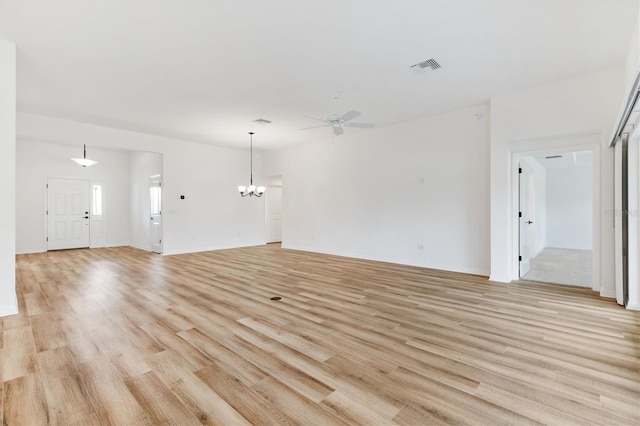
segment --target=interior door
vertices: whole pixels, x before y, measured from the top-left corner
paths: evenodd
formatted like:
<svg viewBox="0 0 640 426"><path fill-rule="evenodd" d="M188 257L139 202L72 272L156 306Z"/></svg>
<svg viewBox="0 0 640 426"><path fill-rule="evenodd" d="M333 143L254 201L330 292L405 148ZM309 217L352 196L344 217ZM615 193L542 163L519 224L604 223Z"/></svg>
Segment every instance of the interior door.
<svg viewBox="0 0 640 426"><path fill-rule="evenodd" d="M267 243L280 242L282 241L281 229L282 213L282 187L269 187L266 193L266 215Z"/></svg>
<svg viewBox="0 0 640 426"><path fill-rule="evenodd" d="M531 198L531 173L525 165L521 164L519 171L519 275L521 278L529 272L531 262L530 258L531 254L531 226L533 222L531 219L532 214L530 202Z"/></svg>
<svg viewBox="0 0 640 426"><path fill-rule="evenodd" d="M150 177L150 231L151 251L157 253L162 253L162 190L161 175L155 175Z"/></svg>
<svg viewBox="0 0 640 426"><path fill-rule="evenodd" d="M90 196L89 187L89 181L72 179L47 179L47 250L82 248L89 247L90 239L89 204Z"/></svg>

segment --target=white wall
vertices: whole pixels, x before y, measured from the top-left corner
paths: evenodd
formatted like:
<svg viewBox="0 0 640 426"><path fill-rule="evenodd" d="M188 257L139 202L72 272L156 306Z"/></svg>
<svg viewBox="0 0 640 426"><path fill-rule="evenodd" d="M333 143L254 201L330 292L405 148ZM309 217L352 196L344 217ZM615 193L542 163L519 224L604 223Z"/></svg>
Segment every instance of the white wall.
<svg viewBox="0 0 640 426"><path fill-rule="evenodd" d="M15 314L18 310L15 283L15 222L16 218L15 201L15 181L16 119L16 45L7 41L0 39L0 181L0 316Z"/></svg>
<svg viewBox="0 0 640 426"><path fill-rule="evenodd" d="M162 154L147 152L136 152L130 152L129 165L130 189L130 204L131 208L130 215L130 240L133 247L139 248L147 251L151 251L150 233L150 195L149 191L150 181L150 177L158 174L162 174Z"/></svg>
<svg viewBox="0 0 640 426"><path fill-rule="evenodd" d="M532 171L532 176L535 194L534 195L534 247L532 247L532 256L535 257L547 246L547 171L535 158L531 157L522 158L529 166Z"/></svg>
<svg viewBox="0 0 640 426"><path fill-rule="evenodd" d="M588 250L592 250L592 181L593 175L591 167L569 167L547 169L547 243L548 247Z"/></svg>
<svg viewBox="0 0 640 426"><path fill-rule="evenodd" d="M346 130L344 135L321 142L300 145L264 154L264 175L283 175L283 247L488 275L489 271L489 210L488 163L489 109L486 104L399 125L358 131ZM481 119L476 119L476 112L483 115Z"/></svg>
<svg viewBox="0 0 640 426"><path fill-rule="evenodd" d="M254 245L265 243L264 210L264 199L242 198L237 194L237 185L244 183L249 179L249 150L228 149L89 124L69 121L35 114L19 113L17 122L18 140L33 140L80 146L85 142L96 149L157 152L163 154L163 254L170 254ZM260 176L261 154L254 154L254 175ZM129 167L127 161L123 166L126 175ZM182 201L179 195L186 195Z"/></svg>
<svg viewBox="0 0 640 426"><path fill-rule="evenodd" d="M613 204L613 151L606 146L619 109L624 76L621 68L594 73L492 97L491 105L491 280L507 282L517 278L517 270L513 262L517 253L517 245L513 245L513 189L512 162L514 153L557 147L584 146L584 140L593 136L596 140L594 158L599 159L599 167L593 171L602 197L596 201L599 207L594 219L597 230L595 238L600 244L594 246L594 254L599 261L594 264L595 275L594 289L609 297L614 296L613 233L613 218L602 213Z"/></svg>
<svg viewBox="0 0 640 426"><path fill-rule="evenodd" d="M638 72L640 69L640 34L639 27L640 21L637 20L633 32L632 36L630 41L624 68L624 85L625 93L629 93L633 85ZM640 15L640 8L639 13Z"/></svg>
<svg viewBox="0 0 640 426"><path fill-rule="evenodd" d="M114 246L129 245L129 217L130 213L129 196L129 154L124 151L103 150L87 146L87 157L99 163L85 169L70 160L71 157L82 157L83 147L77 146L19 140L17 144L16 163L16 187L18 195L16 202L16 253L42 252L46 250L45 193L44 183L47 178L85 179L94 182L100 182L103 186L103 200L105 208L105 224L106 246Z"/></svg>

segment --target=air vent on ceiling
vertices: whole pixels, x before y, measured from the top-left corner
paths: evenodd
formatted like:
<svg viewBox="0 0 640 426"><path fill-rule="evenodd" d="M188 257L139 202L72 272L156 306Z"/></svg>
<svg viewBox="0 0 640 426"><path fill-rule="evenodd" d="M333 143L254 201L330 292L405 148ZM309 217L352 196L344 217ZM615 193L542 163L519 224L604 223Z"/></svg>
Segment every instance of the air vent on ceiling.
<svg viewBox="0 0 640 426"><path fill-rule="evenodd" d="M410 67L413 71L420 74L426 72L428 68L429 69L434 70L441 68L440 64L435 60L433 59L428 59L426 60L418 63L411 66Z"/></svg>
<svg viewBox="0 0 640 426"><path fill-rule="evenodd" d="M545 156L545 159L551 159L562 158L562 155L553 155L549 156Z"/></svg>
<svg viewBox="0 0 640 426"><path fill-rule="evenodd" d="M252 122L263 125L269 124L273 123L271 121L261 118L255 120Z"/></svg>

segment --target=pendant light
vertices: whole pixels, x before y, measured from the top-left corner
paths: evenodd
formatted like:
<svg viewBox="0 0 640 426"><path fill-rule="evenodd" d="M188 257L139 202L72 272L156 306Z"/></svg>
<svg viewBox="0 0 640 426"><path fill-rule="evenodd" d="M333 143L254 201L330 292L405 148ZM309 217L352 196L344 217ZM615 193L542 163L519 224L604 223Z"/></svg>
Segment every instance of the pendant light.
<svg viewBox="0 0 640 426"><path fill-rule="evenodd" d="M254 132L249 132L250 138L250 185L248 186L241 185L237 187L239 192L242 197L251 196L261 197L264 193L267 187L261 186L257 186L253 185L253 172L252 167L253 163L252 158L252 139Z"/></svg>
<svg viewBox="0 0 640 426"><path fill-rule="evenodd" d="M81 166L84 167L93 166L91 165L97 164L97 161L91 160L86 158L86 144L84 144L84 153L83 158L71 158L71 160L75 162Z"/></svg>

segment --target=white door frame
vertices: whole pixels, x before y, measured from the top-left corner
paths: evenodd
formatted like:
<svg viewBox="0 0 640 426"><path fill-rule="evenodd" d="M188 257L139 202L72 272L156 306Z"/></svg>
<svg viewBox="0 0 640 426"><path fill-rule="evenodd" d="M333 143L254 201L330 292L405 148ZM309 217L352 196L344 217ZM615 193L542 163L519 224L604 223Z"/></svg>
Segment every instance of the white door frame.
<svg viewBox="0 0 640 426"><path fill-rule="evenodd" d="M512 263L512 280L519 280L519 198L518 171L521 160L525 157L564 153L570 151L593 151L592 168L593 172L592 185L592 235L593 291L601 291L601 214L601 166L600 162L601 154L599 144L583 144L581 145L567 145L519 151L512 149L512 163L511 178L512 204L511 208L512 244L511 255ZM561 137L553 137L554 141ZM566 139L572 139L569 135Z"/></svg>
<svg viewBox="0 0 640 426"><path fill-rule="evenodd" d="M627 205L627 295L626 308L632 310L640 310L640 169L640 131L637 127L629 137L627 145Z"/></svg>
<svg viewBox="0 0 640 426"><path fill-rule="evenodd" d="M519 241L518 254L522 255L522 244L523 240L522 229L522 225L523 221L527 220L532 222L535 227L535 206L532 202L534 197L532 189L533 181L533 175L534 171L530 165L525 161L520 161L518 165L519 169L522 168L522 172L518 174L518 206L519 213L523 211L523 201L527 207L526 218L524 213L522 217L518 214L519 221L518 236ZM534 249L531 226L526 226L527 231L524 237L526 241L528 249L527 258L519 261L518 268L519 268L518 275L520 279L529 271L532 257L533 257ZM526 185L529 187L526 196L527 200L525 202L522 197L522 178L526 171L527 179ZM522 269L526 269L523 275ZM534 221L530 221L532 217Z"/></svg>
<svg viewBox="0 0 640 426"><path fill-rule="evenodd" d="M150 194L149 199L149 215L150 219L149 226L149 235L150 251L154 253L163 254L163 243L162 241L163 237L162 198L162 174L156 174L149 177L149 189L155 186L155 182L160 190L160 202L158 208L159 212L155 215L152 206L153 200ZM154 233L154 223L159 221L159 236L157 244L153 239Z"/></svg>
<svg viewBox="0 0 640 426"><path fill-rule="evenodd" d="M105 186L103 182L99 181L90 181L90 220L89 224L90 230L90 248L97 248L106 247L106 207ZM94 209L95 199L95 186L101 186L101 197L102 211L101 215L95 215ZM99 228L99 233L95 231Z"/></svg>

